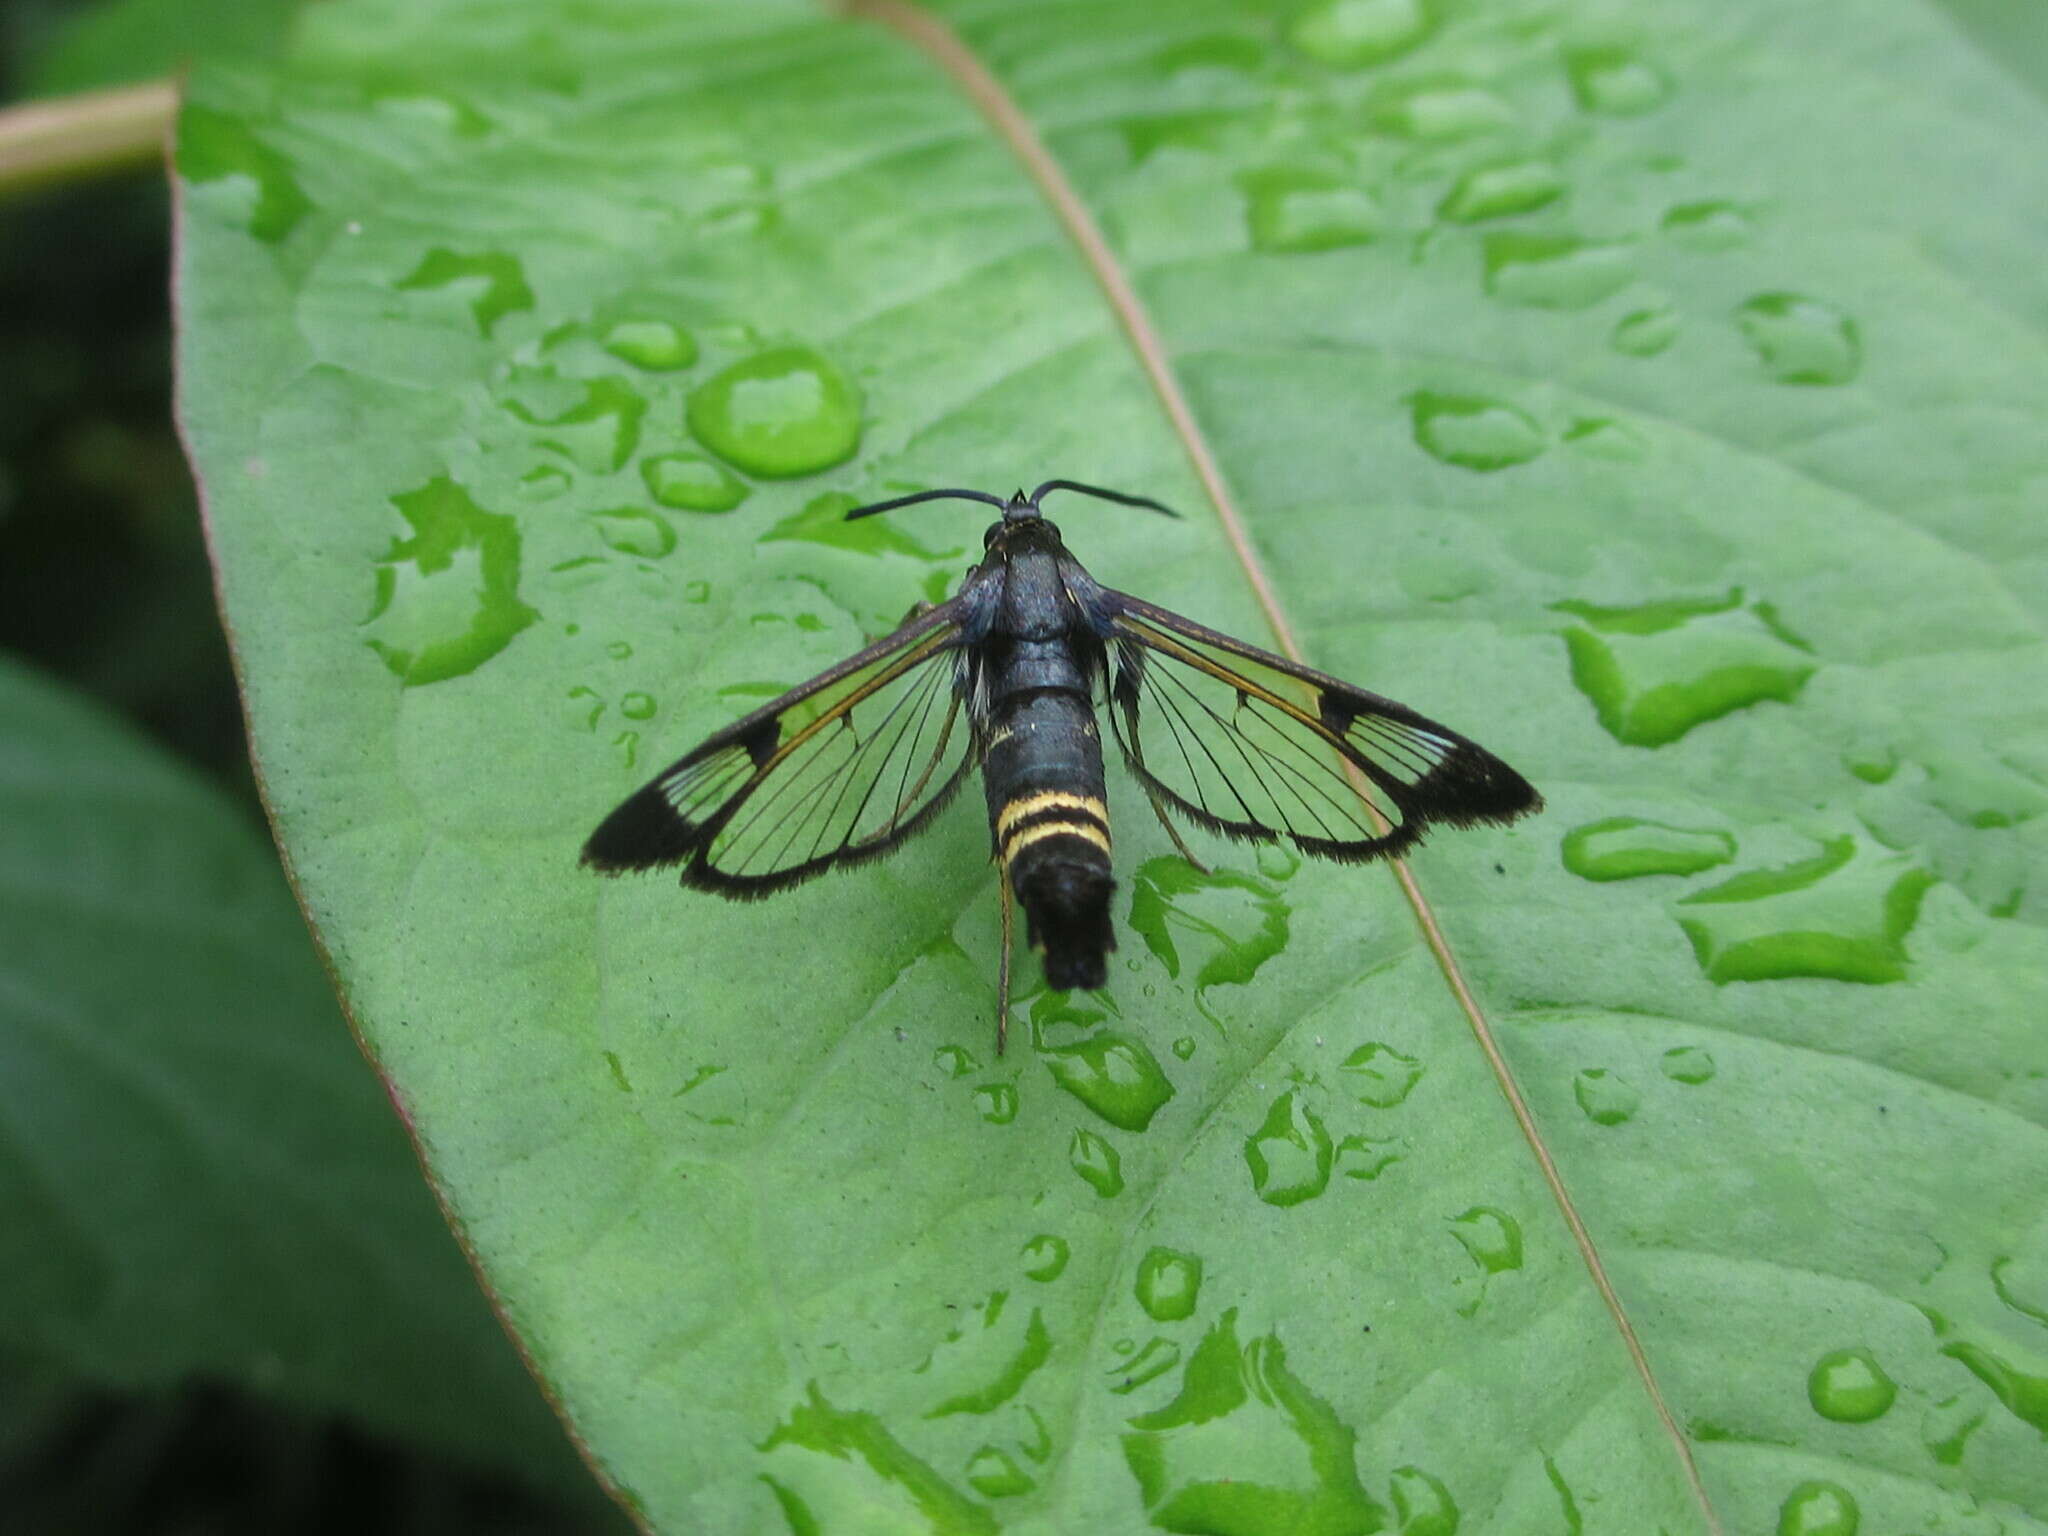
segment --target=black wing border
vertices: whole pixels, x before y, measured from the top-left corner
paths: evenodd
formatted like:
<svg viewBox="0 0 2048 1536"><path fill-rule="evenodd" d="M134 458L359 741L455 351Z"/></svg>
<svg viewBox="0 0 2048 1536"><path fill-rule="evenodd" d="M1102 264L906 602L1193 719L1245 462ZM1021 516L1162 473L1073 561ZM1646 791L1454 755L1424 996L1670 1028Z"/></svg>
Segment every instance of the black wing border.
<svg viewBox="0 0 2048 1536"><path fill-rule="evenodd" d="M773 895L833 869L852 867L884 857L926 827L951 802L986 751L968 699L954 700L965 729L975 734L954 773L915 814L878 839L844 847L770 874L749 876L722 872L709 862L716 838L796 747L863 701L922 664L947 664L967 642L963 621L975 606L978 584L970 582L955 596L910 618L895 630L725 726L663 769L613 810L585 842L579 863L601 874L612 875L679 866L682 885L745 901ZM692 822L678 811L663 788L677 775L736 745L747 752L755 771L703 821ZM895 659L786 742L779 741L783 713L891 655Z"/></svg>
<svg viewBox="0 0 2048 1536"><path fill-rule="evenodd" d="M1506 825L1543 807L1541 796L1517 771L1469 738L1399 702L1197 622L1126 592L1102 589L1112 613L1111 636L1197 670L1280 711L1319 738L1388 798L1402 818L1383 836L1356 840L1328 839L1256 822L1229 821L1189 802L1145 768L1136 751L1139 699L1119 663L1110 682L1112 727L1128 767L1152 796L1162 798L1199 827L1234 839L1260 843L1286 840L1316 856L1347 864L1396 857L1418 844L1432 826ZM1363 715L1430 734L1449 748L1428 772L1409 782L1345 739L1345 732ZM1257 680L1171 640L1198 642L1316 689L1316 714ZM1167 634L1168 643L1129 620L1137 619Z"/></svg>

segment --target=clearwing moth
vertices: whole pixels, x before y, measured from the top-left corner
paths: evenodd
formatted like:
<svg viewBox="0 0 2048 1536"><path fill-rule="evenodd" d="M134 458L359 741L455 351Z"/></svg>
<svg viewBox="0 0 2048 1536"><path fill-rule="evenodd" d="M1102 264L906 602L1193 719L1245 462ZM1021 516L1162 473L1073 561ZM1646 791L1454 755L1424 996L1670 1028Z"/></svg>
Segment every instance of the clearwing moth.
<svg viewBox="0 0 2048 1536"><path fill-rule="evenodd" d="M829 870L883 857L928 826L977 768L981 769L1003 908L997 1053L1006 1043L1013 896L1053 989L1102 987L1115 941L1110 911L1113 880L1098 703L1124 760L1182 855L1198 866L1171 818L1251 843L1285 840L1309 856L1354 863L1404 853L1433 825L1505 824L1541 808L1541 798L1519 774L1477 744L1403 705L1095 582L1038 505L1049 492L1072 492L1176 516L1160 502L1063 479L1005 498L969 489L930 490L853 509L850 520L947 497L990 504L1002 513L984 535L985 554L948 601L915 609L897 630L713 734L617 807L587 840L581 862L604 874L679 866L682 884L742 901L768 896Z"/></svg>

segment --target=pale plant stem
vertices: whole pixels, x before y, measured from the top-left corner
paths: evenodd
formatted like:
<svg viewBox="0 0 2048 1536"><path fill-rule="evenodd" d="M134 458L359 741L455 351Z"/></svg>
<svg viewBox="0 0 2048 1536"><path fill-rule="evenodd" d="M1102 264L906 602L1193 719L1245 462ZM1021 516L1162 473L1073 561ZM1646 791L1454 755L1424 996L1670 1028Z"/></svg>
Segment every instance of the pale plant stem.
<svg viewBox="0 0 2048 1536"><path fill-rule="evenodd" d="M161 79L135 85L19 104L0 110L0 197L13 196L38 187L79 181L161 161L176 110L179 93L175 81Z"/></svg>

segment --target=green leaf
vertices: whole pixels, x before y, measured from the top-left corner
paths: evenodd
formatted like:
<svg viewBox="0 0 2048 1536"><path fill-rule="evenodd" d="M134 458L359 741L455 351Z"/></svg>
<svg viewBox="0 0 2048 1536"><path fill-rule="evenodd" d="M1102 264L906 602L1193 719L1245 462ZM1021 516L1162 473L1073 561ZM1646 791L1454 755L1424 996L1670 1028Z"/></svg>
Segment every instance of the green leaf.
<svg viewBox="0 0 2048 1536"><path fill-rule="evenodd" d="M416 1164L377 1084L352 1048L266 842L222 796L86 705L14 666L0 667L0 996L7 1069L0 1077L0 1209L12 1258L0 1273L1 1346L34 1353L92 1381L144 1389L212 1376L561 1486L574 1486L575 1467L417 1180Z"/></svg>
<svg viewBox="0 0 2048 1536"><path fill-rule="evenodd" d="M195 60L231 57L267 57L282 51L287 30L303 0L236 0L230 5L206 0L102 0L62 26L41 48L30 50L24 95L54 95L131 83L188 68Z"/></svg>
<svg viewBox="0 0 2048 1536"><path fill-rule="evenodd" d="M1218 847L1198 877L1113 770L1122 948L1100 996L1024 998L1010 1055L992 1056L993 879L979 817L961 809L890 861L751 906L576 870L579 841L620 796L717 725L844 654L957 573L974 526L957 506L892 514L893 537L831 538L829 508L925 486L1079 477L1161 496L1195 515L1176 523L1077 502L1058 515L1097 577L1259 640L1261 609L1127 333L1020 159L908 34L791 4L342 3L319 9L284 72L206 75L196 108L238 120L271 158L184 187L183 398L274 811L353 1011L412 1105L433 1173L568 1415L660 1530L1703 1531L1926 1529L2048 1519L2039 1383L2048 1378L2048 1078L2042 1075L2048 574L2038 496L2048 477L2041 104L1918 6L1525 5L968 4L945 8L1110 237L1308 657L1476 734L1543 788L1551 810L1511 830L1442 834L1413 863L1530 1114L1519 1124L1397 885L1384 874ZM660 537L606 538L667 455L723 455L746 500ZM1193 1298L1154 1311L1140 1282L1155 1248L1185 1259ZM651 367L602 344L621 322L688 332ZM698 405L766 356L743 432ZM448 108L384 111L370 84L404 67ZM439 544L413 522L427 488L470 520ZM1844 1350L1896 1385L1884 1411L1838 1372ZM288 231L263 217L288 182L307 206Z"/></svg>

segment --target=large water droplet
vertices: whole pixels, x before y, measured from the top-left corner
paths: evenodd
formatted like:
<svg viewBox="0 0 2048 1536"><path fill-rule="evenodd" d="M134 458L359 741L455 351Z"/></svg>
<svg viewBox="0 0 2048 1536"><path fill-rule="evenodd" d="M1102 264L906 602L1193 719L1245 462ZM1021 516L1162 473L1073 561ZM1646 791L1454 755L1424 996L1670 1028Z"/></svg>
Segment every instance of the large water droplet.
<svg viewBox="0 0 2048 1536"><path fill-rule="evenodd" d="M1666 305L1633 311L1617 322L1610 337L1610 344L1614 350L1628 356L1641 357L1655 356L1669 347L1678 334L1680 323L1676 308Z"/></svg>
<svg viewBox="0 0 2048 1536"><path fill-rule="evenodd" d="M1192 968L1198 996L1213 986L1247 984L1263 964L1284 948L1289 932L1289 908L1268 882L1226 869L1203 874L1176 856L1147 860L1136 873L1129 921L1174 979L1186 968Z"/></svg>
<svg viewBox="0 0 2048 1536"><path fill-rule="evenodd" d="M1288 40L1303 53L1334 68L1354 68L1386 61L1414 47L1430 30L1431 18L1424 0L1326 0L1299 15L1288 29Z"/></svg>
<svg viewBox="0 0 2048 1536"><path fill-rule="evenodd" d="M497 321L512 312L533 309L535 300L516 257L504 252L459 253L444 247L430 250L414 270L395 284L399 290L431 290L452 287L470 296L470 310L480 332L489 337Z"/></svg>
<svg viewBox="0 0 2048 1536"><path fill-rule="evenodd" d="M1134 1285L1135 1298L1152 1318L1161 1322L1179 1321L1191 1316L1196 1309L1204 1265L1199 1257L1162 1247L1154 1247L1148 1251L1140 1262Z"/></svg>
<svg viewBox="0 0 2048 1536"><path fill-rule="evenodd" d="M1045 1283L1056 1279L1064 1270L1069 1261L1070 1249L1066 1240L1054 1234L1039 1234L1026 1242L1022 1250L1025 1274L1033 1280Z"/></svg>
<svg viewBox="0 0 2048 1536"><path fill-rule="evenodd" d="M1923 1415L1920 1426L1921 1438L1929 1453L1940 1465L1952 1467L1959 1465L1969 1438L1981 1425L1986 1415L1986 1403L1973 1395L1958 1394L1928 1406Z"/></svg>
<svg viewBox="0 0 2048 1536"><path fill-rule="evenodd" d="M1512 108L1499 95L1468 82L1439 80L1403 83L1375 96L1368 109L1369 120L1378 130L1420 140L1442 142L1465 138L1511 126L1516 119Z"/></svg>
<svg viewBox="0 0 2048 1536"><path fill-rule="evenodd" d="M1700 1085L1712 1080L1716 1073L1716 1065L1711 1055L1703 1049L1695 1046L1682 1046L1665 1051L1660 1059L1660 1069L1667 1078L1685 1085Z"/></svg>
<svg viewBox="0 0 2048 1536"><path fill-rule="evenodd" d="M1505 301L1531 307L1578 311L1596 304L1627 286L1636 275L1630 246L1617 242L1589 242L1572 236L1505 233L1488 234L1483 242L1486 291Z"/></svg>
<svg viewBox="0 0 2048 1536"><path fill-rule="evenodd" d="M1579 1071L1574 1080L1574 1095L1582 1111L1588 1119L1601 1126L1614 1126L1630 1121L1640 1104L1640 1095L1634 1087L1605 1068L1590 1068Z"/></svg>
<svg viewBox="0 0 2048 1536"><path fill-rule="evenodd" d="M1749 217L1738 205L1723 201L1702 201L1675 205L1664 214L1659 227L1673 243L1688 249L1706 252L1724 251L1745 244L1754 233Z"/></svg>
<svg viewBox="0 0 2048 1536"><path fill-rule="evenodd" d="M646 401L621 378L607 377L589 380L566 380L545 369L516 374L506 385L505 406L521 420L548 429L538 440L591 472L610 473L622 467L638 445ZM564 404L565 396L574 396L572 403Z"/></svg>
<svg viewBox="0 0 2048 1536"><path fill-rule="evenodd" d="M969 1459L965 1475L970 1486L987 1498L1015 1497L1030 1492L1037 1485L1007 1452L993 1445L984 1445Z"/></svg>
<svg viewBox="0 0 2048 1536"><path fill-rule="evenodd" d="M1493 471L1525 463L1543 453L1547 440L1534 418L1507 403L1479 397L1419 392L1409 397L1415 441L1427 452L1443 462L1472 470Z"/></svg>
<svg viewBox="0 0 2048 1536"><path fill-rule="evenodd" d="M1396 1513L1398 1536L1457 1536L1460 1524L1460 1512L1443 1481L1413 1465L1395 1469L1391 1479L1391 1494Z"/></svg>
<svg viewBox="0 0 2048 1536"><path fill-rule="evenodd" d="M1235 1309L1225 1312L1186 1359L1177 1396L1162 1408L1132 1418L1120 1442L1153 1529L1237 1536L1343 1536L1386 1529L1387 1513L1359 1484L1355 1462L1355 1430L1290 1368L1276 1332L1238 1345Z"/></svg>
<svg viewBox="0 0 2048 1536"><path fill-rule="evenodd" d="M971 1052L957 1045L948 1045L935 1049L933 1061L935 1069L949 1078L959 1078L978 1070L980 1065Z"/></svg>
<svg viewBox="0 0 2048 1536"><path fill-rule="evenodd" d="M1418 1060L1382 1043L1372 1042L1360 1047L1347 1056L1341 1068L1360 1102L1376 1108L1392 1108L1404 1102L1425 1071Z"/></svg>
<svg viewBox="0 0 2048 1536"><path fill-rule="evenodd" d="M1114 1146L1102 1137L1091 1131L1081 1129L1075 1131L1069 1147L1070 1164L1077 1175L1092 1188L1100 1198L1112 1198L1120 1194L1124 1188L1120 1157Z"/></svg>
<svg viewBox="0 0 2048 1536"><path fill-rule="evenodd" d="M1663 875L1690 875L1732 860L1737 846L1731 834L1713 829L1689 829L1632 817L1611 817L1575 828L1564 836L1561 855L1565 868L1584 879L1603 882Z"/></svg>
<svg viewBox="0 0 2048 1536"><path fill-rule="evenodd" d="M283 240L313 206L298 184L295 162L260 140L245 120L188 101L179 113L175 160L179 174L191 185L210 187L204 199L217 215L231 216L255 239L274 244Z"/></svg>
<svg viewBox="0 0 2048 1536"><path fill-rule="evenodd" d="M608 547L616 551L645 558L660 558L672 552L677 542L674 529L659 515L641 508L622 508L593 514L600 536Z"/></svg>
<svg viewBox="0 0 2048 1536"><path fill-rule="evenodd" d="M1795 293L1762 293L1748 300L1735 311L1736 323L1774 381L1784 384L1826 386L1845 384L1859 375L1862 359L1860 333L1854 321L1834 306Z"/></svg>
<svg viewBox="0 0 2048 1536"><path fill-rule="evenodd" d="M991 1083L978 1086L974 1091L974 1098L978 1112L985 1121L994 1124L1008 1124L1015 1120L1019 1108L1019 1096L1013 1085L1006 1083Z"/></svg>
<svg viewBox="0 0 2048 1536"><path fill-rule="evenodd" d="M1126 1131L1143 1132L1176 1091L1154 1055L1141 1041L1115 1033L1102 1033L1072 1044L1042 1048L1041 1054L1056 1083L1108 1122Z"/></svg>
<svg viewBox="0 0 2048 1536"><path fill-rule="evenodd" d="M2003 1406L2017 1418L2048 1438L2048 1374L2025 1370L1981 1344L1970 1340L1954 1339L1940 1346L1940 1353L1959 1362L1989 1388ZM1938 1335L1948 1331L1948 1325L1930 1315Z"/></svg>
<svg viewBox="0 0 2048 1536"><path fill-rule="evenodd" d="M1346 1136L1336 1144L1335 1167L1346 1178L1367 1181L1373 1180L1401 1158L1400 1144L1392 1139L1376 1139L1355 1134Z"/></svg>
<svg viewBox="0 0 2048 1536"><path fill-rule="evenodd" d="M1811 1480L1797 1485L1781 1504L1776 1536L1855 1536L1860 1526L1860 1507L1848 1490L1835 1483L1822 1480Z"/></svg>
<svg viewBox="0 0 2048 1536"><path fill-rule="evenodd" d="M808 475L848 459L859 445L861 400L857 388L826 358L808 347L788 345L765 350L729 366L691 392L687 409L688 427L699 442L743 470L769 479Z"/></svg>
<svg viewBox="0 0 2048 1536"><path fill-rule="evenodd" d="M638 691L628 691L620 701L621 712L626 718L638 721L650 720L657 712L657 704L655 699L647 693Z"/></svg>
<svg viewBox="0 0 2048 1536"><path fill-rule="evenodd" d="M622 360L649 371L669 371L687 367L697 359L697 345L687 330L669 320L647 317L630 317L617 320L607 328L600 343L605 351Z"/></svg>
<svg viewBox="0 0 2048 1536"><path fill-rule="evenodd" d="M1045 1364L1052 1351L1052 1340L1040 1311L1034 1307L1025 1318L1020 1309L1007 1307L1008 1292L997 1291L946 1337L917 1371L930 1377L929 1387L941 1399L923 1415L926 1419L985 1414L1016 1397L1033 1374Z"/></svg>
<svg viewBox="0 0 2048 1536"><path fill-rule="evenodd" d="M1523 1259L1522 1238L1518 1223L1504 1211L1494 1207L1474 1206L1451 1220L1452 1233L1479 1270L1476 1295L1457 1309L1462 1315L1472 1316L1483 1302L1487 1287L1495 1275L1521 1269Z"/></svg>
<svg viewBox="0 0 2048 1536"><path fill-rule="evenodd" d="M1325 172L1281 167L1250 171L1237 178L1246 200L1246 219L1249 241L1255 250L1279 253L1321 251L1370 242L1380 231L1383 221L1379 205L1370 193Z"/></svg>
<svg viewBox="0 0 2048 1536"><path fill-rule="evenodd" d="M1327 1129L1297 1089L1282 1094L1273 1101L1262 1124L1245 1142L1245 1155L1255 1193L1266 1203L1283 1208L1300 1204L1325 1192L1334 1163L1335 1145Z"/></svg>
<svg viewBox="0 0 2048 1536"><path fill-rule="evenodd" d="M1672 84L1663 71L1626 48L1613 46L1572 49L1565 56L1566 71L1575 97L1582 110L1609 115L1628 116L1647 112L1662 104L1671 95Z"/></svg>
<svg viewBox="0 0 2048 1536"><path fill-rule="evenodd" d="M573 485L572 477L557 465L539 465L520 478L518 491L524 499L537 502L552 500L566 492Z"/></svg>
<svg viewBox="0 0 2048 1536"><path fill-rule="evenodd" d="M1826 842L1818 856L1783 867L1748 871L1676 901L1673 914L1691 942L1703 972L1716 984L1800 977L1820 977L1871 984L1901 981L1906 975L1905 939L1917 920L1922 896L1935 881L1906 856L1864 851L1852 835Z"/></svg>
<svg viewBox="0 0 2048 1536"><path fill-rule="evenodd" d="M1790 701L1816 669L1809 652L1790 635L1767 604L1745 604L1739 588L1720 598L1674 599L1623 608L1570 600L1551 605L1584 621L1564 630L1575 683L1595 705L1601 723L1619 742L1646 747L1666 745L1707 721L1766 700Z"/></svg>
<svg viewBox="0 0 2048 1536"><path fill-rule="evenodd" d="M462 486L445 476L390 499L412 529L413 537L396 539L377 566L366 641L407 687L436 682L467 674L500 651L538 616L518 596L521 542L515 519L481 509Z"/></svg>
<svg viewBox="0 0 2048 1536"><path fill-rule="evenodd" d="M1810 1371L1807 1384L1808 1398L1816 1413L1837 1422L1862 1423L1878 1419L1890 1409L1897 1396L1897 1387L1869 1349L1850 1347L1821 1356Z"/></svg>
<svg viewBox="0 0 2048 1536"><path fill-rule="evenodd" d="M1554 165L1542 160L1520 160L1471 170L1458 181L1438 206L1439 217L1453 222L1470 223L1533 212L1557 200L1566 190L1566 181Z"/></svg>

